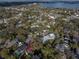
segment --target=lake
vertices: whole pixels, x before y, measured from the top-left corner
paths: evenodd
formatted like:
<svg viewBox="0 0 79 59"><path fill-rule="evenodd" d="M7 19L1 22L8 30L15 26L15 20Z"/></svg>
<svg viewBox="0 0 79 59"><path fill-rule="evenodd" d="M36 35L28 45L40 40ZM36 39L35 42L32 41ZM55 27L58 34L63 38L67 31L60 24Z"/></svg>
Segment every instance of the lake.
<svg viewBox="0 0 79 59"><path fill-rule="evenodd" d="M58 2L56 3L40 3L41 6L49 8L75 8L79 9L79 2L67 3L62 2Z"/></svg>
<svg viewBox="0 0 79 59"><path fill-rule="evenodd" d="M21 5L25 5L30 4L37 3L44 7L51 8L79 8L79 1L57 1L49 2L45 2L39 1L41 2L37 1L35 2L33 1L31 2L2 2L1 1L0 6L12 6Z"/></svg>

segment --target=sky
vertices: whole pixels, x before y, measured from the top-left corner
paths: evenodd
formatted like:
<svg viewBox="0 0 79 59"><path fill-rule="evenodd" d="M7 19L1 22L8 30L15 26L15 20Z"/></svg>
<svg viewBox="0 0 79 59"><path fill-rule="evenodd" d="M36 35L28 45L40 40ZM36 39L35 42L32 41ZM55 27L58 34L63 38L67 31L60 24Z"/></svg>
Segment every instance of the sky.
<svg viewBox="0 0 79 59"><path fill-rule="evenodd" d="M0 0L0 2L3 2L8 1L9 2L16 1L20 2L18 1L79 1L79 0Z"/></svg>

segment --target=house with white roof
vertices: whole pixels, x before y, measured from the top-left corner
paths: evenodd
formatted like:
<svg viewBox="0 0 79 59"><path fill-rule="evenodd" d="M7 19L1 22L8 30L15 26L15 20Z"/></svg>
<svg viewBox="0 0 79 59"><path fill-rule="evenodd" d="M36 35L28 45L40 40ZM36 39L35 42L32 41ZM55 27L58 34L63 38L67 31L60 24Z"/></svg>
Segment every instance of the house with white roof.
<svg viewBox="0 0 79 59"><path fill-rule="evenodd" d="M54 33L50 33L44 36L43 37L42 39L43 43L49 40L54 40L55 38L55 34Z"/></svg>

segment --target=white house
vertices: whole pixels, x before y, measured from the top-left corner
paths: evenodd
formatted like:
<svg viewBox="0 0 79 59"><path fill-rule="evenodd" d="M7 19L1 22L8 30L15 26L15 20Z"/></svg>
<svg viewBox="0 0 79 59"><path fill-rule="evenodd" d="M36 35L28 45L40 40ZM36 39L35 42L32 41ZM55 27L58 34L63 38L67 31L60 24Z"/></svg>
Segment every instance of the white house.
<svg viewBox="0 0 79 59"><path fill-rule="evenodd" d="M42 39L43 43L49 40L53 40L52 39L54 40L55 38L55 34L53 33L49 33L51 34L48 34L44 36L43 37Z"/></svg>

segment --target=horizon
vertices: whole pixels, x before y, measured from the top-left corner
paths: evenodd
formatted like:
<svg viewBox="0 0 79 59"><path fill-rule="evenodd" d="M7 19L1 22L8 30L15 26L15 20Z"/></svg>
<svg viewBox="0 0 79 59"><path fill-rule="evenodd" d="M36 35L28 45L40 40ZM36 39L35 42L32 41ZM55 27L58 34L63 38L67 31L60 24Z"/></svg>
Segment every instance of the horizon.
<svg viewBox="0 0 79 59"><path fill-rule="evenodd" d="M29 2L38 1L36 2L42 1L40 2L45 1L46 3L46 1L50 2L57 1L69 1L70 2L79 1L79 0L16 0L18 1L14 0L0 0L0 2L23 2L24 1Z"/></svg>

